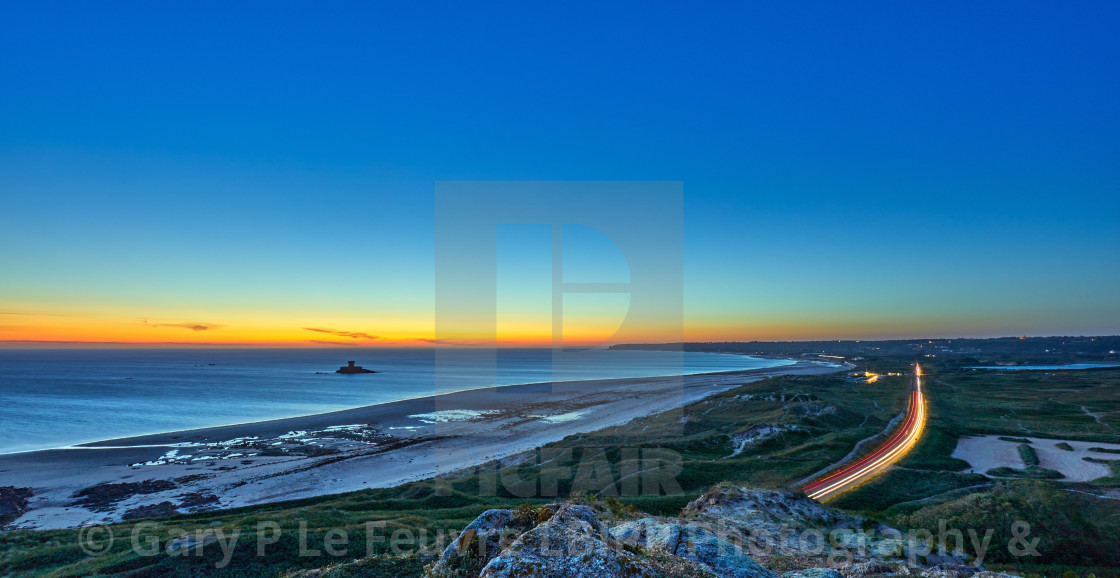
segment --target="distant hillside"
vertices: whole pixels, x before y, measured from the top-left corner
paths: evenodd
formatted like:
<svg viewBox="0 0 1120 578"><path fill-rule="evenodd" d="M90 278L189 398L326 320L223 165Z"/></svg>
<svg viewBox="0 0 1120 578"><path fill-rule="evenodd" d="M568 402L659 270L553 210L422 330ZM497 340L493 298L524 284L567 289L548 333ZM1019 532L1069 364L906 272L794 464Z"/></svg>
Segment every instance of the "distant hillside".
<svg viewBox="0 0 1120 578"><path fill-rule="evenodd" d="M915 355L1004 356L1026 356L1051 358L1055 360L1078 359L1120 359L1120 336L1077 337L1056 336L1022 338L1016 337L984 338L885 340L869 341L863 340L803 341L768 342L759 341L741 342L701 342L654 344L619 344L611 346L611 350L679 350L697 352L714 352L780 355L793 355L809 353L819 353L850 356Z"/></svg>

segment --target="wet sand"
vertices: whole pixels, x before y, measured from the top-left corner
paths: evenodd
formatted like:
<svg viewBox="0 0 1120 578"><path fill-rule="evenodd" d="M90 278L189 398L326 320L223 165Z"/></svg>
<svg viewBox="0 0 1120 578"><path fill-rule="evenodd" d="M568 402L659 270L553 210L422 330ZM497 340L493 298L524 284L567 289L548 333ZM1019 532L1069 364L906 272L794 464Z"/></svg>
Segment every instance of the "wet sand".
<svg viewBox="0 0 1120 578"><path fill-rule="evenodd" d="M109 440L66 449L0 455L0 486L28 487L34 492L28 511L9 528L59 528L118 521L131 509L167 502L179 512L235 507L325 495L426 479L497 458L523 452L570 435L625 423L635 418L670 410L739 385L778 375L809 375L841 371L842 367L799 359L795 364L762 369L683 376L597 380L515 385L466 391L302 417ZM123 483L131 486L115 486L83 500L74 497L77 492L94 486Z"/></svg>

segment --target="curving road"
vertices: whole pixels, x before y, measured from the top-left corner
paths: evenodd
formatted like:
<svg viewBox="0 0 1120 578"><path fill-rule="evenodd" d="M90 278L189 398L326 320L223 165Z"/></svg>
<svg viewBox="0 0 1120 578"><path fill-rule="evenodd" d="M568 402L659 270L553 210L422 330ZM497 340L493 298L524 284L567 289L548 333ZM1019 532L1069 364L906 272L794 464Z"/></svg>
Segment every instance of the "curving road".
<svg viewBox="0 0 1120 578"><path fill-rule="evenodd" d="M915 363L915 371L909 400L903 425L888 442L860 461L802 488L808 497L821 501L829 499L868 480L891 466L907 454L919 440L926 424L926 414L921 382L921 366Z"/></svg>

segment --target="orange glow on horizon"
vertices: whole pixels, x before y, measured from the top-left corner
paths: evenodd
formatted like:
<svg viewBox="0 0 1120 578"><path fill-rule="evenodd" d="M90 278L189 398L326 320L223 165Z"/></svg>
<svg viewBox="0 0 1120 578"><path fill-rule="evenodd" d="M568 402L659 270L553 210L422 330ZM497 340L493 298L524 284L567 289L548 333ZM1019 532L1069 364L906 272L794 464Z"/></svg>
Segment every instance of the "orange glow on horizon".
<svg viewBox="0 0 1120 578"><path fill-rule="evenodd" d="M505 323L496 331L488 334L464 332L442 333L437 340L431 319L410 323L390 323L336 318L323 322L296 320L254 319L235 321L206 316L162 319L92 316L6 313L0 319L0 346L85 346L204 347L208 346L237 347L417 347L445 346L550 347L555 345L550 325L530 322ZM596 346L619 342L610 324L585 324L571 326L564 331L563 346ZM650 340L679 341L680 337L672 332L650 332ZM216 319L204 322L192 319ZM384 330L371 329L380 325Z"/></svg>
<svg viewBox="0 0 1120 578"><path fill-rule="evenodd" d="M479 347L551 347L557 345L552 336L552 318L517 314L499 317L494 323L475 331L473 323L455 323L462 327L437 327L433 312L381 311L356 316L340 307L335 310L215 309L184 308L174 311L164 310L166 317L146 317L135 313L152 311L147 306L79 304L72 306L77 311L42 303L0 303L0 347L104 346L183 347L421 347L442 346ZM620 343L791 341L912 338L914 334L966 333L968 328L918 320L901 333L895 321L873 319L856 322L843 317L821 318L808 313L777 319L772 316L755 320L747 313L724 320L686 319L682 328L680 318L625 320L612 311L575 312L564 320L562 345L573 347L602 346Z"/></svg>

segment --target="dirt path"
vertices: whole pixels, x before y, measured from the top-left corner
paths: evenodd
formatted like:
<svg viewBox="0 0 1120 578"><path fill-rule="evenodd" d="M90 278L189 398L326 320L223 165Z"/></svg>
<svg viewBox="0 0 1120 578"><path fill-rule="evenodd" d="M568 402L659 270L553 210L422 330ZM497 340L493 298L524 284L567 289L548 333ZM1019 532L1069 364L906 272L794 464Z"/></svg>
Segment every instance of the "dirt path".
<svg viewBox="0 0 1120 578"><path fill-rule="evenodd" d="M1082 405L1080 407L1083 412L1094 419L1098 424L1103 426L1109 429L1113 429L1112 426L1102 421L1100 415L1095 413L1091 412L1087 406Z"/></svg>

